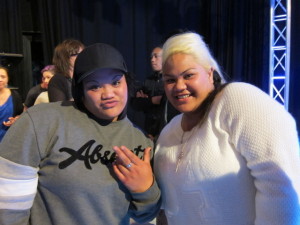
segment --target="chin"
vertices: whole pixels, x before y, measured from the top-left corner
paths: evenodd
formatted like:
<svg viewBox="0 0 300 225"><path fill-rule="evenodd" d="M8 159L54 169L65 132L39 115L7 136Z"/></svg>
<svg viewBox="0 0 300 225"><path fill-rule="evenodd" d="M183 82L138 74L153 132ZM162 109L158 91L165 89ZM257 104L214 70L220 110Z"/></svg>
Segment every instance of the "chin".
<svg viewBox="0 0 300 225"><path fill-rule="evenodd" d="M180 107L175 107L176 109L182 113L189 114L187 113L192 113L194 110L190 108L184 107L182 107L178 106Z"/></svg>
<svg viewBox="0 0 300 225"><path fill-rule="evenodd" d="M104 115L106 121L107 120L116 121L118 117L121 113L120 111L120 113L116 113L108 114Z"/></svg>

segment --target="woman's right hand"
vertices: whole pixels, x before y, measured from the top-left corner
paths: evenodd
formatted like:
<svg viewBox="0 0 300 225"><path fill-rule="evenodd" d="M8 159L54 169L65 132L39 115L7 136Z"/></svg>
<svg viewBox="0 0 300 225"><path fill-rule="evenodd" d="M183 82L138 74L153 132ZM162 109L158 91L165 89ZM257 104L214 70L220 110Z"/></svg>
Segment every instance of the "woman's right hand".
<svg viewBox="0 0 300 225"><path fill-rule="evenodd" d="M132 192L140 193L145 191L149 189L152 185L154 181L154 179L151 165L150 164L150 154L151 148L149 147L145 149L143 159L141 159L125 146L120 147L116 146L113 148L117 155L117 158L113 165L114 172L124 185Z"/></svg>

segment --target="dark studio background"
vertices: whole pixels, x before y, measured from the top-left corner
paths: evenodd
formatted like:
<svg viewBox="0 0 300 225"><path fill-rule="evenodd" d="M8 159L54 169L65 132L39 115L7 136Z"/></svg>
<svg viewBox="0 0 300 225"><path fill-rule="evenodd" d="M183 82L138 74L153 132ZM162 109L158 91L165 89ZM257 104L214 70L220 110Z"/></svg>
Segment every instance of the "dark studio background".
<svg viewBox="0 0 300 225"><path fill-rule="evenodd" d="M81 40L86 46L98 42L104 42L112 45L121 51L130 70L136 75L136 79L142 81L151 71L149 59L150 53L154 46L161 43L168 34L177 29L185 29L195 31L202 35L225 72L231 80L249 82L268 92L270 0L0 0L0 53L15 53L20 54L24 57L6 57L1 59L2 63L10 64L10 85L17 87L24 100L29 89L40 80L40 71L44 65L51 64L53 49L58 43L67 38L73 38ZM299 95L300 79L298 75L300 70L300 12L300 1L292 0L291 66L289 111L296 117L300 128L300 114Z"/></svg>

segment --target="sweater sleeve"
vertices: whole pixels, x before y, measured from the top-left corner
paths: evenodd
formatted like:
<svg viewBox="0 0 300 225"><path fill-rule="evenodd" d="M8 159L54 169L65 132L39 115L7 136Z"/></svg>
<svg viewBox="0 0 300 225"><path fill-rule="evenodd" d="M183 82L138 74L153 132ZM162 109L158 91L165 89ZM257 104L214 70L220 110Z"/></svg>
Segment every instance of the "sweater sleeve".
<svg viewBox="0 0 300 225"><path fill-rule="evenodd" d="M0 224L5 225L27 225L29 220L30 212L37 189L39 156L37 149L36 141L29 136L33 134L33 127L27 113L24 113L8 131L0 144ZM25 129L27 132L23 132Z"/></svg>
<svg viewBox="0 0 300 225"><path fill-rule="evenodd" d="M160 209L161 205L161 192L156 182L155 178L154 176L154 181L152 185L149 189L144 192L141 193L129 192L131 197L129 208L128 212L129 212L130 217L134 219L136 222L141 223L145 223L150 221L156 217ZM140 138L136 140L136 141L140 140L145 139L145 142L144 146L148 146L152 148L153 150L154 144L151 140L147 138L139 131L140 134L142 134L142 138L136 135L134 135ZM150 151L151 157L151 162L153 159L154 151Z"/></svg>
<svg viewBox="0 0 300 225"><path fill-rule="evenodd" d="M222 96L223 108L220 120L223 125L225 130L229 133L230 139L237 151L245 158L247 166L254 179L254 183L256 190L256 196L255 200L256 214L255 225L293 225L300 224L300 172L299 147L296 127L295 122L291 115L277 102L269 97L268 95L252 85L237 83L228 85L225 89Z"/></svg>
<svg viewBox="0 0 300 225"><path fill-rule="evenodd" d="M155 218L158 213L160 209L161 203L161 194L157 184L155 180L153 184L153 185L146 191L142 193L131 193L132 197L132 199L130 207L129 212L132 218L136 221L140 223L145 223L150 221Z"/></svg>

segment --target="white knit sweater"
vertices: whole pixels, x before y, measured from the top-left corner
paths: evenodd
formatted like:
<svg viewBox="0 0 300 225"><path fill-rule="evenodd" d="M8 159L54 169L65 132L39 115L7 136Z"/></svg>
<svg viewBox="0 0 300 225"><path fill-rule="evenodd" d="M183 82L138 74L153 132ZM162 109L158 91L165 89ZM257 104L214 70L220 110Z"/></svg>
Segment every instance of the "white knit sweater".
<svg viewBox="0 0 300 225"><path fill-rule="evenodd" d="M198 126L189 132L183 132L181 125L182 114L174 118L163 130L158 140L155 156L154 170L163 195L163 203L169 225L254 225L300 225L300 166L298 138L294 119L281 105L257 88L249 84L241 83L232 83L227 86L215 100L206 122L199 128ZM179 154L183 147L184 153L177 172L175 172Z"/></svg>

